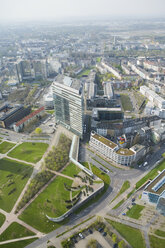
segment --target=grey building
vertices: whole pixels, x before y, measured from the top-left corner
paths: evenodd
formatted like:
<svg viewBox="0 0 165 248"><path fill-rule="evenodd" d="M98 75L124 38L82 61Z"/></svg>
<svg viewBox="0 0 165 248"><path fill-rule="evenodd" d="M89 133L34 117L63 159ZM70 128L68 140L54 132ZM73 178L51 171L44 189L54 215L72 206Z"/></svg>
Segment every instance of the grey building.
<svg viewBox="0 0 165 248"><path fill-rule="evenodd" d="M56 122L61 124L70 130L74 133L82 138L83 132L83 105L82 88L79 80L74 79L63 75L58 75L55 79L54 83L53 84L53 94L55 109L55 118Z"/></svg>

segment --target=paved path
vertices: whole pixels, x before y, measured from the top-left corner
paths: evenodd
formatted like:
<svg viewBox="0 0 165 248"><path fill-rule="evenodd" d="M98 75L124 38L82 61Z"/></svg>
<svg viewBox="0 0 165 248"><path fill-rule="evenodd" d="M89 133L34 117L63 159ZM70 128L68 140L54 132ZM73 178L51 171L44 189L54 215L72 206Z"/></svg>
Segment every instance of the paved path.
<svg viewBox="0 0 165 248"><path fill-rule="evenodd" d="M4 214L6 218L5 222L4 223L0 228L0 234L4 232L12 222L17 222L25 227L38 235L38 237L42 237L44 234L40 232L36 229L26 223L19 219L18 219L17 215L11 213L7 213L7 212L1 209L0 208L0 213Z"/></svg>
<svg viewBox="0 0 165 248"><path fill-rule="evenodd" d="M38 238L38 236L36 235L32 236L24 237L21 238L13 239L1 242L0 241L0 245L6 244L19 241L24 240L26 240L34 238Z"/></svg>
<svg viewBox="0 0 165 248"><path fill-rule="evenodd" d="M45 170L49 171L54 174L57 175L64 177L71 180L74 180L75 178L69 176L56 171L50 170L51 169L47 169ZM70 163L68 163L65 167L69 164ZM62 170L64 169L63 167Z"/></svg>

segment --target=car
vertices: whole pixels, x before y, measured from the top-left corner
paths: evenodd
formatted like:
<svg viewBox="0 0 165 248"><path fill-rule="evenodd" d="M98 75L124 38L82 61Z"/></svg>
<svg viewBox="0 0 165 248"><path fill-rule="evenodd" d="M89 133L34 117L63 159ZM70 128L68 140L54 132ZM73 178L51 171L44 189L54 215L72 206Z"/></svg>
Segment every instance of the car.
<svg viewBox="0 0 165 248"><path fill-rule="evenodd" d="M132 205L136 205L136 203L134 202L132 202Z"/></svg>
<svg viewBox="0 0 165 248"><path fill-rule="evenodd" d="M118 248L118 244L116 242L113 246L113 248Z"/></svg>
<svg viewBox="0 0 165 248"><path fill-rule="evenodd" d="M79 233L79 237L82 239L84 239L84 235L83 237L82 233Z"/></svg>
<svg viewBox="0 0 165 248"><path fill-rule="evenodd" d="M122 213L123 216L127 215L125 214L127 213Z"/></svg>
<svg viewBox="0 0 165 248"><path fill-rule="evenodd" d="M75 243L77 243L77 241L73 236L72 241Z"/></svg>
<svg viewBox="0 0 165 248"><path fill-rule="evenodd" d="M91 234L94 232L90 229L88 229L88 232Z"/></svg>
<svg viewBox="0 0 165 248"><path fill-rule="evenodd" d="M148 163L149 162L144 162L143 166L145 167Z"/></svg>
<svg viewBox="0 0 165 248"><path fill-rule="evenodd" d="M142 164L141 165L140 163L139 168L141 168Z"/></svg>
<svg viewBox="0 0 165 248"><path fill-rule="evenodd" d="M132 198L132 202L135 202L135 198Z"/></svg>
<svg viewBox="0 0 165 248"><path fill-rule="evenodd" d="M128 210L130 210L130 207L127 207Z"/></svg>
<svg viewBox="0 0 165 248"><path fill-rule="evenodd" d="M98 228L99 233L100 232L103 232L103 228Z"/></svg>
<svg viewBox="0 0 165 248"><path fill-rule="evenodd" d="M108 234L105 232L103 232L102 235L105 236Z"/></svg>

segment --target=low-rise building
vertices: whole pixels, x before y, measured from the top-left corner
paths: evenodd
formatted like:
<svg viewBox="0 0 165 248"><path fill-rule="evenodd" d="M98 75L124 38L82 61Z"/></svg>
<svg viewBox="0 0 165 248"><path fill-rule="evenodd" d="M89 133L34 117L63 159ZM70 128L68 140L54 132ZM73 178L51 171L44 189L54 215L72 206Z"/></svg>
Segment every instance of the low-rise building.
<svg viewBox="0 0 165 248"><path fill-rule="evenodd" d="M140 92L145 96L155 105L159 108L161 109L165 109L165 100L153 91L149 89L149 88L145 86L141 86L140 88Z"/></svg>
<svg viewBox="0 0 165 248"><path fill-rule="evenodd" d="M125 148L121 148L115 143L110 140L109 140L102 136L95 133L91 133L90 141L89 143L90 147L94 149L100 153L114 162L118 164L128 166L132 164L135 161L136 157L136 151L134 151L130 149Z"/></svg>
<svg viewBox="0 0 165 248"><path fill-rule="evenodd" d="M45 111L44 107L42 107L34 111L30 114L25 117L13 125L13 127L14 131L19 132L28 124L33 120L36 118L40 118L44 113L44 109Z"/></svg>

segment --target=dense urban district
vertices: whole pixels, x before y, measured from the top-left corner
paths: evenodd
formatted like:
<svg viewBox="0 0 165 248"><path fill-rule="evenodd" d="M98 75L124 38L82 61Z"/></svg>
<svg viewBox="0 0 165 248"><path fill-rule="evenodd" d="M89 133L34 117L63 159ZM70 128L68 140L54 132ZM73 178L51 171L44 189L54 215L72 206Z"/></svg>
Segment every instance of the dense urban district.
<svg viewBox="0 0 165 248"><path fill-rule="evenodd" d="M165 88L165 20L153 20L91 21L71 23L32 23L5 25L0 24L0 248L20 248L24 247L53 248L70 248L74 247L81 248L127 248L165 248Z"/></svg>

